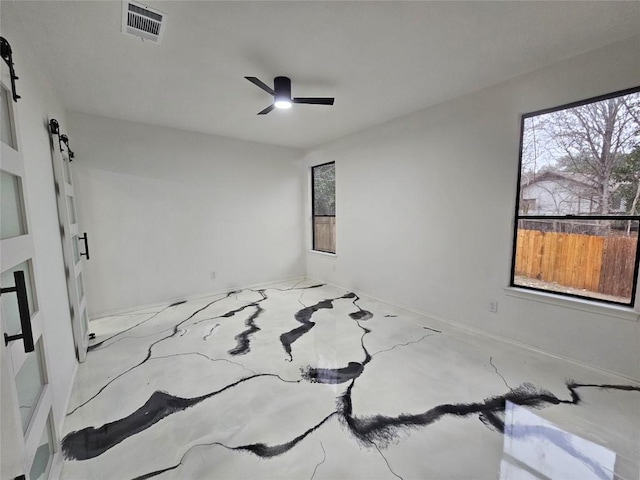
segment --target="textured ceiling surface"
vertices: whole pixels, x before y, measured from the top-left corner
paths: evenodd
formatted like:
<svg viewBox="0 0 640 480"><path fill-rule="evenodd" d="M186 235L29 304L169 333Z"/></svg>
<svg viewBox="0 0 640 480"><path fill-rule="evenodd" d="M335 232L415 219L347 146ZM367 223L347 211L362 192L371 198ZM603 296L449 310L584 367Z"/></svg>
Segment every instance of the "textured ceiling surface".
<svg viewBox="0 0 640 480"><path fill-rule="evenodd" d="M2 1L2 31L9 25L41 67L69 110L291 147L308 148L516 76L541 67L638 34L640 2L277 2L149 1L144 3L169 15L163 41L158 45L121 33L121 1ZM335 96L335 106L296 105L288 111L274 111L264 117L255 114L271 103L272 98L242 77L254 75L270 85L278 74L291 77L293 96Z"/></svg>

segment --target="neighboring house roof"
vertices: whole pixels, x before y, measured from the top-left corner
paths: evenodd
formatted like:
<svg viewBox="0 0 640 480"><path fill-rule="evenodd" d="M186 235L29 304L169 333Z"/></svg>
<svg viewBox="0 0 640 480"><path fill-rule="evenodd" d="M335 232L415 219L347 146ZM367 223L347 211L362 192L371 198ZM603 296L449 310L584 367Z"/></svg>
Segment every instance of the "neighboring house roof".
<svg viewBox="0 0 640 480"><path fill-rule="evenodd" d="M599 190L597 185L593 181L591 176L578 173L558 171L546 171L527 179L528 174L524 172L521 188L525 188L534 184L546 181L556 182L560 183L569 181L575 184L595 191ZM618 182L610 186L609 193L615 193L619 187L628 182Z"/></svg>
<svg viewBox="0 0 640 480"><path fill-rule="evenodd" d="M522 200L534 200L527 198L527 194L534 194L539 203L531 208L538 210L545 210L550 205L567 213L574 213L568 211L567 206L559 207L554 199L560 199L563 203L571 198L578 202L577 207L580 211L582 200L598 201L600 189L593 181L592 177L577 173L557 171L546 171L532 178L526 178L527 174L523 175L521 190L523 196ZM624 200L615 195L624 182L619 182L610 187L611 200L615 204L610 206L610 212L624 212L626 208ZM547 191L547 196L540 197L534 192L529 191L529 187L533 188L538 186ZM557 188L550 189L543 185L556 184Z"/></svg>
<svg viewBox="0 0 640 480"><path fill-rule="evenodd" d="M526 180L522 183L522 188L541 182L546 181L558 182L565 181L569 181L578 184L587 188L594 188L595 186L591 181L591 177L581 174L569 172L547 171ZM523 181L525 176L528 174L523 174Z"/></svg>

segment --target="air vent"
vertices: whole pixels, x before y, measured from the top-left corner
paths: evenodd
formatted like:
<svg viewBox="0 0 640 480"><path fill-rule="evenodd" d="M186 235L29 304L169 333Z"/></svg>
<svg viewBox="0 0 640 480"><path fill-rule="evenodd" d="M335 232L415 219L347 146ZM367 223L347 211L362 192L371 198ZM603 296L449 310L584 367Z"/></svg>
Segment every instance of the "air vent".
<svg viewBox="0 0 640 480"><path fill-rule="evenodd" d="M155 43L160 43L163 35L166 21L166 14L136 2L128 1L123 1L122 29L123 33L130 34Z"/></svg>

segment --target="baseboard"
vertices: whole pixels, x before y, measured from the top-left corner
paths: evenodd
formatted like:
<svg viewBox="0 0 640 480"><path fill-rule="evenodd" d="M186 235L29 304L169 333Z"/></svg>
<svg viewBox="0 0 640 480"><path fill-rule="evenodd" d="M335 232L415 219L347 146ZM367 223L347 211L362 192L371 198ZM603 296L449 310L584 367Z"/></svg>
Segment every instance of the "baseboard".
<svg viewBox="0 0 640 480"><path fill-rule="evenodd" d="M131 306L115 309L108 310L94 314L90 316L90 321L109 316L129 313L133 311L158 307L162 307L168 304L183 300L190 301L205 297L224 294L234 290L253 289L281 283L293 281L309 278L303 275L298 276L275 281L262 282L246 285L240 285L226 288L222 290L198 293L193 295L176 297L161 301L143 305Z"/></svg>
<svg viewBox="0 0 640 480"><path fill-rule="evenodd" d="M629 381L640 384L640 378L636 378L612 371L571 358L546 351L538 347L521 342L511 338L487 332L467 325L463 323L419 310L412 307L393 303L388 301L366 293L339 285L327 282L311 277L307 277L308 280L313 280L340 289L356 293L359 297L372 300L396 308L412 313L416 315L437 321L445 324L465 335L486 337L506 344L570 363L593 372L616 377L624 381Z"/></svg>

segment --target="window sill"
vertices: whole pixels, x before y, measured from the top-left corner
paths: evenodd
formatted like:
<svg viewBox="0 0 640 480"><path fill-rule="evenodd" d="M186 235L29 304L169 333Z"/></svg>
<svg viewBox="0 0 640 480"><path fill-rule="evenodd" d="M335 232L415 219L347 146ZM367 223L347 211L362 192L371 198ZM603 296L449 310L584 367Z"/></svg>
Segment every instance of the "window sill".
<svg viewBox="0 0 640 480"><path fill-rule="evenodd" d="M308 249L308 253L316 255L323 256L331 258L337 258L337 254L333 253L318 251L310 249L309 251Z"/></svg>
<svg viewBox="0 0 640 480"><path fill-rule="evenodd" d="M513 287L504 287L505 295L532 301L539 302L567 308L619 318L625 320L638 322L640 317L640 312L636 311L631 307L605 304L598 302L577 298L560 296L555 294Z"/></svg>

